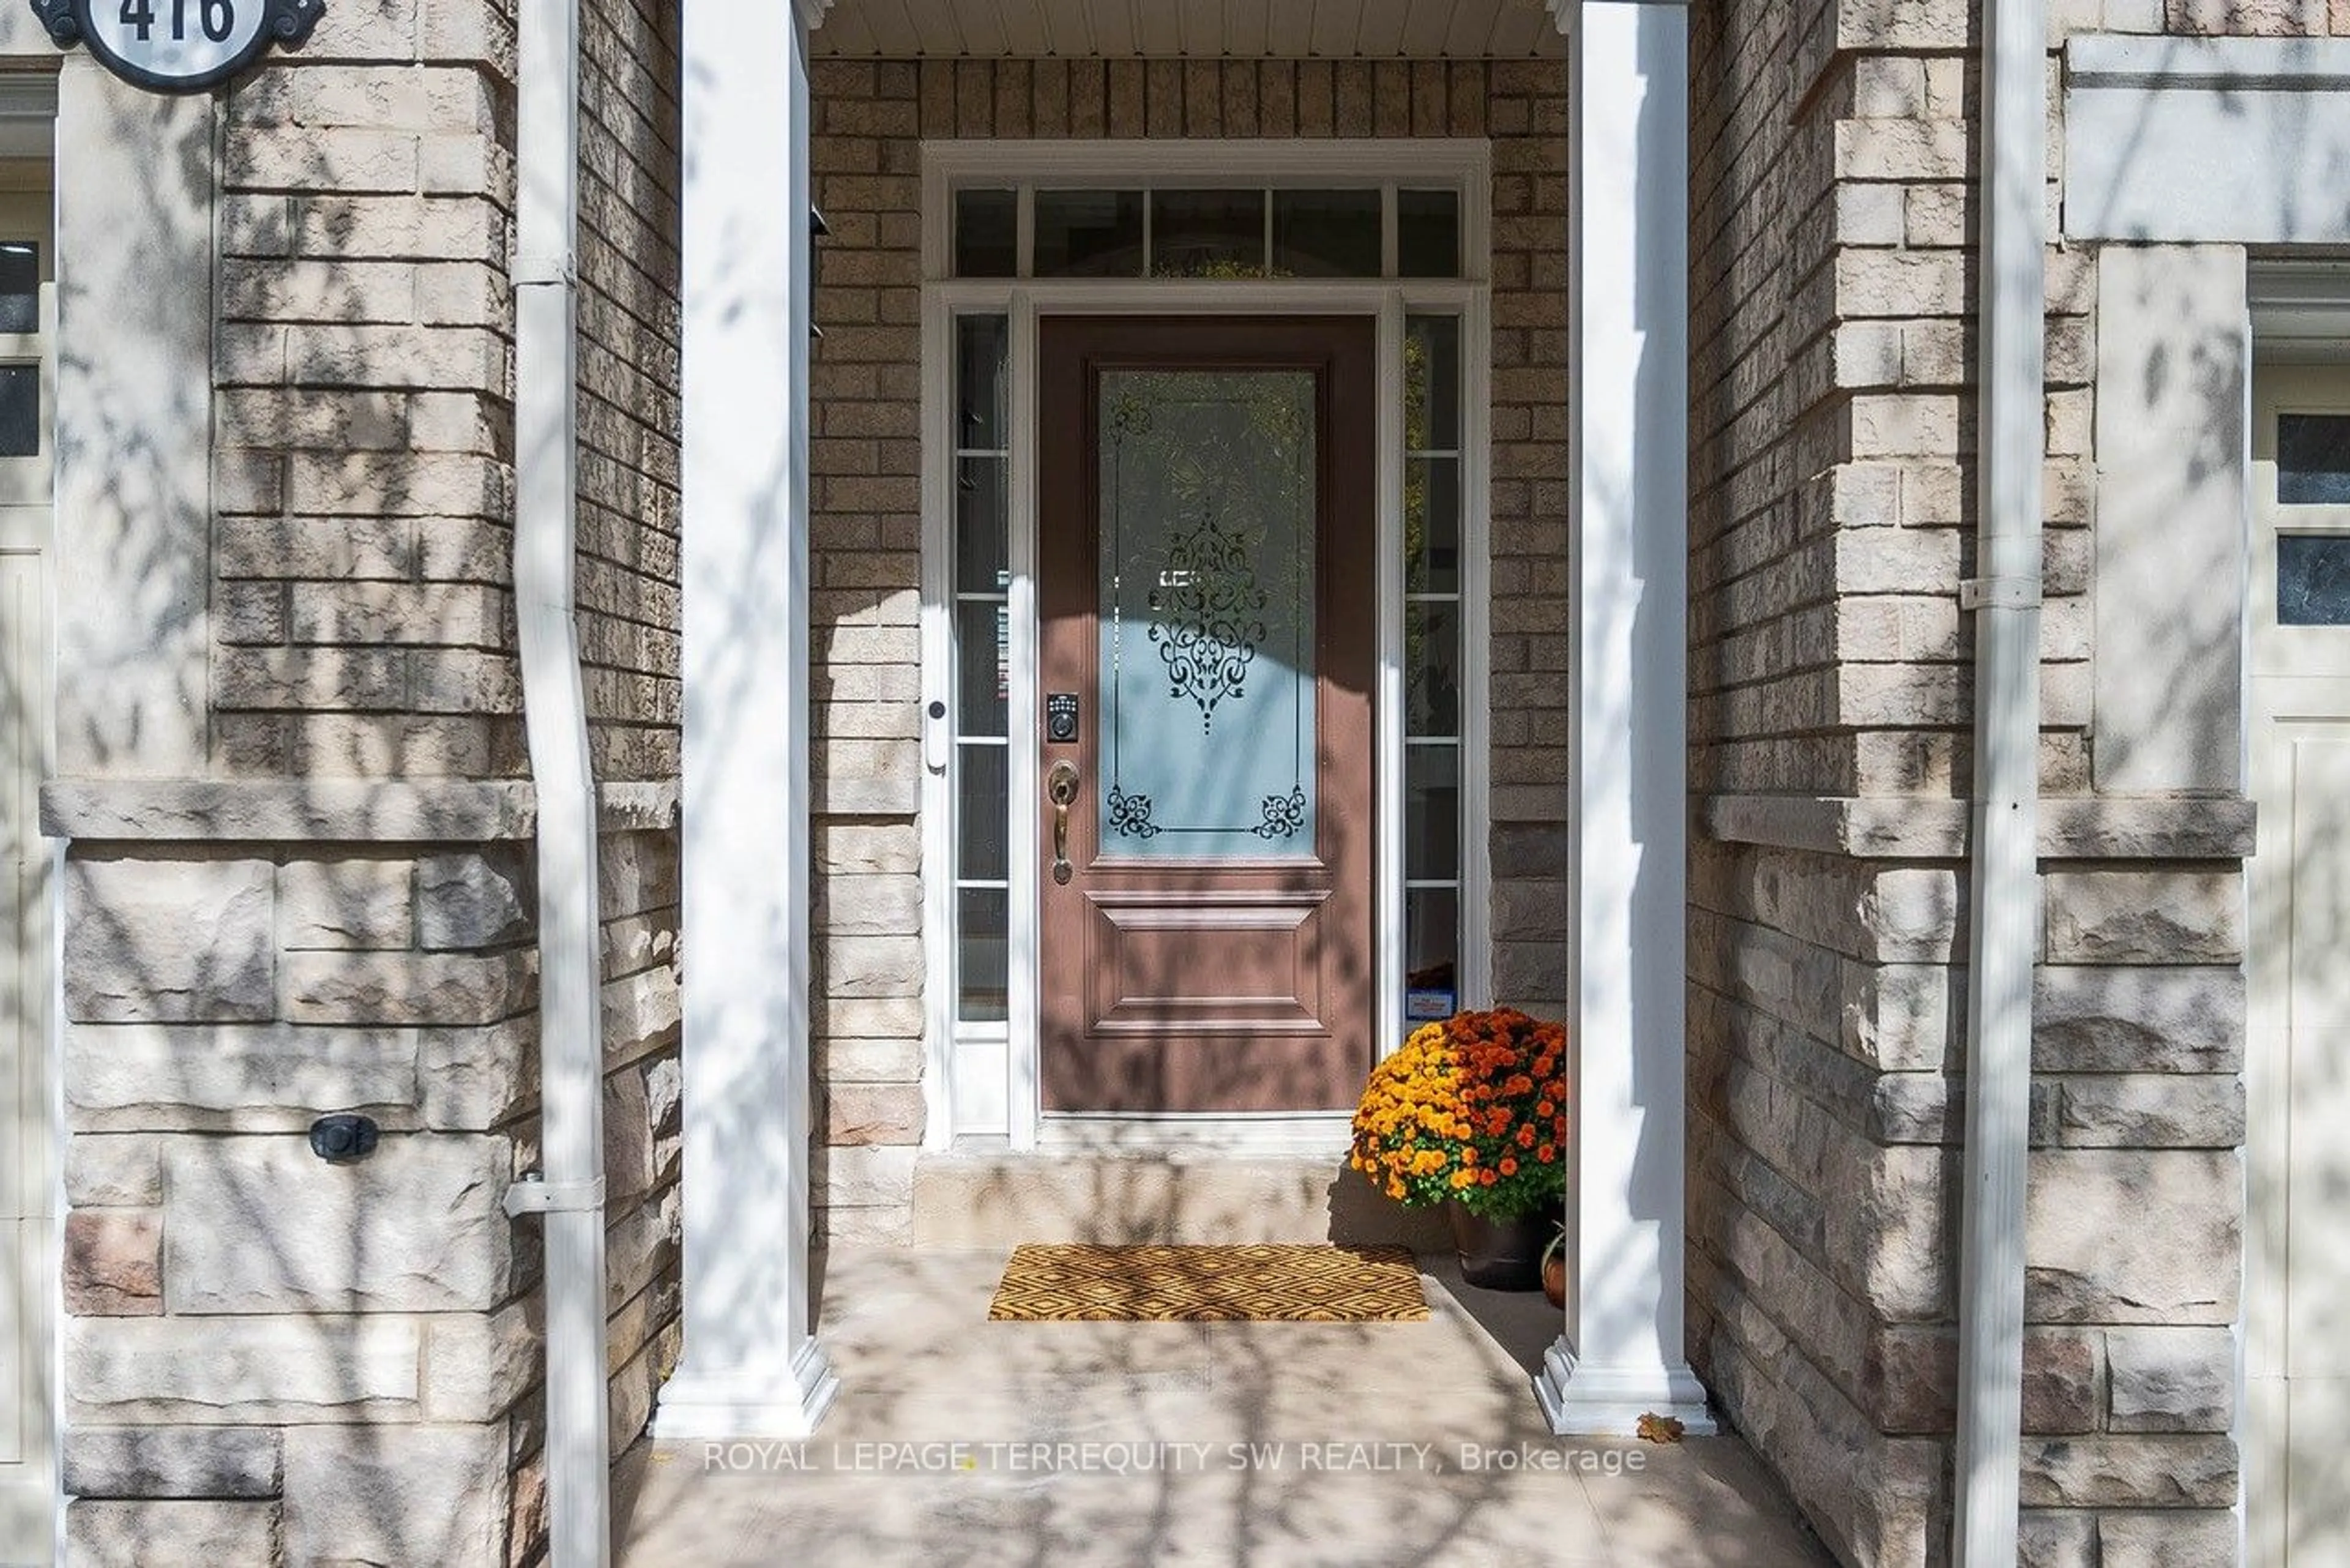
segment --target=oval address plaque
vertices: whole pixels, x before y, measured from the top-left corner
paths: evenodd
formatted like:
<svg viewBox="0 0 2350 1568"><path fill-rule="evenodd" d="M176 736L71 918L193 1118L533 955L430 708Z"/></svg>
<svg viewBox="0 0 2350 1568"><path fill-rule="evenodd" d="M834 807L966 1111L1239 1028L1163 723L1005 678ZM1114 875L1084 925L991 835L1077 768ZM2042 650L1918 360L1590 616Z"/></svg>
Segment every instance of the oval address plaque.
<svg viewBox="0 0 2350 1568"><path fill-rule="evenodd" d="M325 8L325 0L31 0L32 8L55 42L66 48L81 42L117 76L148 90L174 93L203 91L244 72L273 44L294 48L305 41Z"/></svg>

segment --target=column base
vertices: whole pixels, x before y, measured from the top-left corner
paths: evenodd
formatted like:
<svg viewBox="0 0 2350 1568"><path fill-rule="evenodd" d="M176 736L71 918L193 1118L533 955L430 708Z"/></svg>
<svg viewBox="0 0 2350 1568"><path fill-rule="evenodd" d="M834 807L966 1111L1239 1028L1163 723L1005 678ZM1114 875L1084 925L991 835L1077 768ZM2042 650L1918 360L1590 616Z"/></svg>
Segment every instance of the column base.
<svg viewBox="0 0 2350 1568"><path fill-rule="evenodd" d="M657 1441L762 1439L796 1439L812 1436L839 1392L839 1383L818 1343L811 1337L791 1356L787 1366L771 1370L757 1368L703 1369L688 1357L660 1391L651 1432Z"/></svg>
<svg viewBox="0 0 2350 1568"><path fill-rule="evenodd" d="M1635 1438L1641 1416L1652 1414L1679 1420L1689 1436L1716 1435L1720 1428L1710 1412L1703 1386L1687 1365L1609 1366L1580 1361L1564 1335L1545 1352L1544 1369L1535 1381L1536 1394L1554 1435Z"/></svg>

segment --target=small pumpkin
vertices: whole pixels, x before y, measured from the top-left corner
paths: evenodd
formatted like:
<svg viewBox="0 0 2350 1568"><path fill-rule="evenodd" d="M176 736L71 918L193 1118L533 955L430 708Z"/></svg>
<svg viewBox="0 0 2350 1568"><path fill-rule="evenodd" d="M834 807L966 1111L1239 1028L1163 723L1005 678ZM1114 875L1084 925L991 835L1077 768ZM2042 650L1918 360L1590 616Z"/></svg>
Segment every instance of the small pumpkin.
<svg viewBox="0 0 2350 1568"><path fill-rule="evenodd" d="M1562 1221L1544 1250L1541 1260L1541 1280L1544 1295L1552 1306L1563 1309L1565 1302L1565 1230Z"/></svg>

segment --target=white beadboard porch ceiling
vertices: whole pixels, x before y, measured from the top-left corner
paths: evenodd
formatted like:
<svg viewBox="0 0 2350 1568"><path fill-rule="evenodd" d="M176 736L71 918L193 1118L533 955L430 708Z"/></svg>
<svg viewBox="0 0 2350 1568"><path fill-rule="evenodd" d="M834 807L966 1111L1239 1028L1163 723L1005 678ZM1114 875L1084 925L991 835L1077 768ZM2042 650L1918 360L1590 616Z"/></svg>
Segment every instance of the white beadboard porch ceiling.
<svg viewBox="0 0 2350 1568"><path fill-rule="evenodd" d="M833 0L812 38L813 53L837 57L1368 57L1393 58L1559 57L1565 49L1547 0Z"/></svg>

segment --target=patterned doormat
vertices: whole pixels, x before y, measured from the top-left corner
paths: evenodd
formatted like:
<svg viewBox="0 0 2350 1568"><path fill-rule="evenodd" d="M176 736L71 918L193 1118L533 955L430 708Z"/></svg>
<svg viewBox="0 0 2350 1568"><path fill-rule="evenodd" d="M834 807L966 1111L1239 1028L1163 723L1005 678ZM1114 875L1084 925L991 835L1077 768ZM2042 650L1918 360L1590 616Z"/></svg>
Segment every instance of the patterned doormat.
<svg viewBox="0 0 2350 1568"><path fill-rule="evenodd" d="M1325 1323L1426 1321L1430 1314L1412 1253L1399 1246L1262 1245L1031 1245L1018 1246L1008 1264L988 1314L993 1321L1277 1321Z"/></svg>

